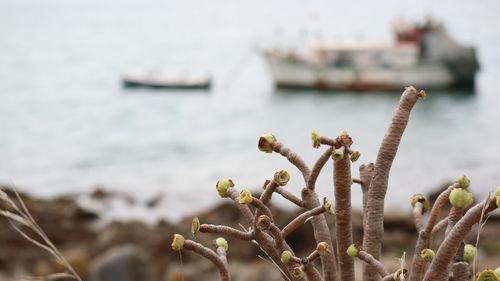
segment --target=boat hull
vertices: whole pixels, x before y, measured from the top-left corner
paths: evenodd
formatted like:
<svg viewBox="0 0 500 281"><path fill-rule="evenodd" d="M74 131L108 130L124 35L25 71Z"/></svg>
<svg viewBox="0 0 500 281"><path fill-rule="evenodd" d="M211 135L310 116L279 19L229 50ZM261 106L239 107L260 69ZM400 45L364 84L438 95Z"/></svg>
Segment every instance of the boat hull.
<svg viewBox="0 0 500 281"><path fill-rule="evenodd" d="M451 70L445 64L437 62L420 62L411 66L392 66L388 65L380 66L365 66L361 67L347 66L323 65L300 60L277 56L273 54L266 54L266 58L270 66L274 81L276 86L282 88L296 88L301 89L306 88L328 90L349 90L362 91L385 90L398 90L409 85L413 85L420 88L431 89L444 89L460 87L473 87L474 83L474 76L457 78Z"/></svg>

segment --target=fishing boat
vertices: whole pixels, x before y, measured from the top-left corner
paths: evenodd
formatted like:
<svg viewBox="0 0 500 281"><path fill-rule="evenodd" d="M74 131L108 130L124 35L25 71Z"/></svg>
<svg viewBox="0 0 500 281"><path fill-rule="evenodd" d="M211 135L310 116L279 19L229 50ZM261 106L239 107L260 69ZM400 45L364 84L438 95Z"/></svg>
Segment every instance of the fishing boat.
<svg viewBox="0 0 500 281"><path fill-rule="evenodd" d="M369 90L398 90L409 85L427 89L443 89L457 87L473 87L476 73L479 69L479 65L474 47L462 45L453 39L442 24L429 20L422 24L397 23L394 29L395 38L394 42L388 42L376 40L323 40L314 42L304 51L300 52L274 48L263 49L263 55L269 64L276 87L284 88L308 88L364 91Z"/></svg>
<svg viewBox="0 0 500 281"><path fill-rule="evenodd" d="M182 72L162 71L147 70L145 71L132 71L123 75L122 80L124 87L148 87L155 88L178 89L208 89L211 85L211 79L209 75L201 74L195 74Z"/></svg>

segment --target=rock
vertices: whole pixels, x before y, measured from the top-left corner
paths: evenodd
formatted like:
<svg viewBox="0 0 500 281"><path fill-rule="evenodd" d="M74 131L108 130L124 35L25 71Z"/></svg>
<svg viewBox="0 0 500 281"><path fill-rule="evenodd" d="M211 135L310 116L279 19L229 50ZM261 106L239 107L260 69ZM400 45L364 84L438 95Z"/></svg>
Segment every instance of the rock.
<svg viewBox="0 0 500 281"><path fill-rule="evenodd" d="M145 252L136 246L128 245L113 248L94 260L91 265L89 275L91 281L113 281L117 280L124 281L153 281L153 271L152 264Z"/></svg>

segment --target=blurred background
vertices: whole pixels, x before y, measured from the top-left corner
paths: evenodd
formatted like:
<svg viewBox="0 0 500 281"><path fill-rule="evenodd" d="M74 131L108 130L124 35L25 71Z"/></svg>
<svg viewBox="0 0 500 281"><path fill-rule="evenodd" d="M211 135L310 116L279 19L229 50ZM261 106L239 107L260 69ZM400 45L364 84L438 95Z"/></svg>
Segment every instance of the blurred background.
<svg viewBox="0 0 500 281"><path fill-rule="evenodd" d="M415 192L429 193L464 173L468 176L478 197L485 196L499 184L500 152L498 141L500 134L499 96L496 83L500 73L500 35L498 14L500 3L496 1L301 1L295 0L255 1L168 1L48 0L44 1L0 0L0 175L0 185L13 186L25 194L46 199L74 194L79 204L97 212L106 221L135 219L151 222L161 219L174 223L215 206L220 200L214 188L218 178L232 178L238 186L256 190L279 169L290 170L292 178L288 188L297 195L302 187L301 176L279 155L259 153L256 143L260 134L270 132L312 164L322 152L311 148L310 133L314 129L326 136L336 136L340 130L348 130L362 155L352 168L356 177L359 164L374 161L385 130L402 91L332 91L279 89L274 86L270 68L259 51L259 46L270 45L300 50L315 40L324 38L393 40L392 24L400 18L410 22L423 22L429 15L445 25L451 37L464 44L474 46L481 66L473 89L427 90L428 98L415 107L392 169L386 207L410 212L408 200ZM132 69L169 69L210 74L212 83L209 89L189 90L134 88L122 87L122 75ZM332 198L331 166L327 166L318 183L319 196ZM95 202L96 193L116 193L127 200L111 200L104 203ZM354 187L353 204L357 208L361 207L361 191ZM285 208L290 205L277 198L276 204Z"/></svg>

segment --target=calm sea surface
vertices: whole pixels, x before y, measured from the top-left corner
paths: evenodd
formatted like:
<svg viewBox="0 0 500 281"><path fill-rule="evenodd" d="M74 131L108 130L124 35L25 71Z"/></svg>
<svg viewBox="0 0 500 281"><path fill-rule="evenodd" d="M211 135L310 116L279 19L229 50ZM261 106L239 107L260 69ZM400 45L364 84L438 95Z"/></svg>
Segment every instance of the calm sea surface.
<svg viewBox="0 0 500 281"><path fill-rule="evenodd" d="M298 194L302 185L299 174L279 155L260 153L256 147L258 136L264 132L271 132L311 163L322 153L311 148L309 133L314 129L324 134L334 136L342 129L347 129L355 139L354 147L362 152L360 163L373 161L392 112L399 98L399 93L321 93L313 91L288 92L274 90L266 64L256 51L256 45L272 43L301 47L312 38L319 37L391 39L391 23L398 17L419 21L429 14L444 22L454 37L477 47L482 68L475 91L428 92L429 98L416 106L392 170L387 205L392 208L407 208L407 198L418 191L424 192L463 173L472 178L473 188L483 196L500 184L500 35L499 1L308 1L292 0L212 1L50 0L46 1L0 0L0 183L16 185L20 190L41 196L91 191L96 185L132 194L141 202L160 195L165 196L155 214L173 219L209 207L219 200L213 186L219 177L230 177L241 187L257 188L278 169L290 169L293 178L287 188ZM127 69L148 68L206 71L212 73L215 83L211 92L194 92L122 89L119 75ZM333 197L330 164L321 176L319 187L320 196ZM145 214L140 207L117 208L114 212L126 216ZM354 206L360 206L360 189L354 185ZM357 176L359 163L355 163L352 173Z"/></svg>

